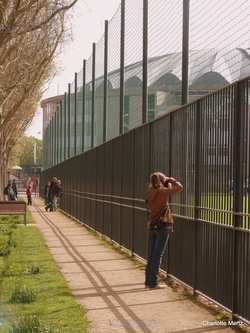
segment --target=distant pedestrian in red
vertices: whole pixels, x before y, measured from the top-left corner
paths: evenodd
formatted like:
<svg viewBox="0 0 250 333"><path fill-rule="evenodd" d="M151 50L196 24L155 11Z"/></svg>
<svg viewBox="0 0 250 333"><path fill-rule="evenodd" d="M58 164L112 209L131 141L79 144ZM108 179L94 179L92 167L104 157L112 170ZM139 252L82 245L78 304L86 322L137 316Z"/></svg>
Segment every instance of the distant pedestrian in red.
<svg viewBox="0 0 250 333"><path fill-rule="evenodd" d="M31 185L29 185L27 191L26 190L27 198L27 205L32 205L32 189Z"/></svg>

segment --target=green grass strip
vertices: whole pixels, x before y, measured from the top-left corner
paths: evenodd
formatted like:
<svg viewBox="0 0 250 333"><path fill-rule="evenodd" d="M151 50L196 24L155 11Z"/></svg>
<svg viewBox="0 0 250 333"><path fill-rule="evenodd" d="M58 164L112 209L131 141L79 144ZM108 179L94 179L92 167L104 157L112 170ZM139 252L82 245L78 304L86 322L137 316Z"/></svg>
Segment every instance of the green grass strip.
<svg viewBox="0 0 250 333"><path fill-rule="evenodd" d="M21 226L13 222L13 217L0 221L0 247L2 254L0 250L0 332L7 333L37 332L60 333L82 333L86 332L89 324L86 318L84 309L78 305L71 292L66 281L48 249L42 236L38 229L33 226ZM29 223L35 223L31 219L29 215Z"/></svg>

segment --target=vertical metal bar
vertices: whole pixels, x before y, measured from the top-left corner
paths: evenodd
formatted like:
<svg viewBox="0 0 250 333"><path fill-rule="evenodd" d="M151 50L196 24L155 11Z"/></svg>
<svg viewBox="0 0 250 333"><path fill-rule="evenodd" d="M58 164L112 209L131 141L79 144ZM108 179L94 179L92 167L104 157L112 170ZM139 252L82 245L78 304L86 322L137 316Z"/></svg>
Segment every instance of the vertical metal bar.
<svg viewBox="0 0 250 333"><path fill-rule="evenodd" d="M64 98L64 159L67 159L67 138L66 140L67 136L67 94L65 91Z"/></svg>
<svg viewBox="0 0 250 333"><path fill-rule="evenodd" d="M58 142L59 136L59 117L58 106L56 111L55 118L55 133L56 145L55 143L56 151L56 164L58 164L59 158L59 146Z"/></svg>
<svg viewBox="0 0 250 333"><path fill-rule="evenodd" d="M86 61L84 58L83 63L83 83L82 100L82 152L84 152L85 138L85 122L86 104Z"/></svg>
<svg viewBox="0 0 250 333"><path fill-rule="evenodd" d="M146 123L147 119L148 107L148 0L143 0L143 81L142 85L143 83L142 89L143 87L142 96L142 123Z"/></svg>
<svg viewBox="0 0 250 333"><path fill-rule="evenodd" d="M189 93L188 88L188 74L189 54L189 4L190 0L183 0L183 39L182 60L182 105L187 103L188 101L188 97Z"/></svg>
<svg viewBox="0 0 250 333"><path fill-rule="evenodd" d="M104 83L103 110L103 143L106 142L107 134L107 121L108 101L108 22L106 19L105 24L105 32L104 51Z"/></svg>
<svg viewBox="0 0 250 333"><path fill-rule="evenodd" d="M57 155L56 152L56 114L54 114L53 119L53 166L56 165L57 161L56 160Z"/></svg>
<svg viewBox="0 0 250 333"><path fill-rule="evenodd" d="M202 143L202 118L201 114L202 106L202 101L198 100L196 104L197 109L196 110L196 118L195 129L196 133L195 142L195 177L194 182L195 180L195 190L194 195L195 193L194 204L195 205L194 218L195 226L194 231L195 235L194 236L195 241L194 246L194 252L193 273L193 282L192 280L193 291L197 290L196 289L196 283L197 277L196 279L197 261L197 245L199 241L197 238L197 220L200 219L200 211L201 201L201 163L202 157L201 159Z"/></svg>
<svg viewBox="0 0 250 333"><path fill-rule="evenodd" d="M247 181L246 187L247 185L246 192L247 190L246 206L247 204L249 208L250 206L250 116L248 112L246 115L246 149L248 153L247 155L248 157L246 161L247 169L247 175L246 183ZM246 89L246 101L249 101L250 99L250 90L248 89ZM245 221L244 222L246 228L247 224L245 223L248 223L248 228L250 231L250 227L249 222L250 218L244 217ZM250 80L247 80L246 84L250 89Z"/></svg>
<svg viewBox="0 0 250 333"><path fill-rule="evenodd" d="M242 171L244 168L244 158L243 153L244 151L243 146L244 142L243 137L243 122L242 113L244 109L245 105L245 101L244 99L245 95L244 82L240 82L235 85L235 95L234 102L235 100L234 119L234 141L235 139L234 148L234 159L233 164L234 168L233 172L234 196L234 212L243 212L243 195L242 197L243 189L243 175ZM235 215L235 219L234 224L235 227L242 227L242 216Z"/></svg>
<svg viewBox="0 0 250 333"><path fill-rule="evenodd" d="M232 175L233 169L232 171L233 159L233 151L234 147L233 142L233 138L234 118L234 114L233 109L234 111L233 102L234 96L233 92L234 90L232 85L229 89L228 101L229 101L228 119L229 133L229 142L230 144L228 152L229 158L228 166L227 181L228 190L227 193L230 199L229 200L229 206L228 210L232 210L233 208L233 197L229 194L231 194L231 185Z"/></svg>
<svg viewBox="0 0 250 333"><path fill-rule="evenodd" d="M50 130L50 124L48 125L46 130L48 143L47 144L45 154L47 153L46 159L47 163L46 164L46 168L49 168L50 164L51 156L51 150L50 143L51 145Z"/></svg>
<svg viewBox="0 0 250 333"><path fill-rule="evenodd" d="M53 132L54 134L54 127L53 129L54 124L54 120L52 117L51 126L51 155L52 153L51 158L52 163L51 166L55 165L54 164L54 137Z"/></svg>
<svg viewBox="0 0 250 333"><path fill-rule="evenodd" d="M51 137L52 129L52 118L51 120L48 128L49 138L49 146L48 144L49 148L48 146L49 150L49 154L48 167L52 166L52 135Z"/></svg>
<svg viewBox="0 0 250 333"><path fill-rule="evenodd" d="M169 136L169 155L168 160L169 174L172 175L172 168L173 170L172 163L173 146L173 116L172 112L169 116L169 134L168 132Z"/></svg>
<svg viewBox="0 0 250 333"><path fill-rule="evenodd" d="M124 78L125 58L125 0L121 0L121 26L120 39L121 37L120 44L120 113L119 130L119 134L122 134L124 131L124 89Z"/></svg>
<svg viewBox="0 0 250 333"><path fill-rule="evenodd" d="M49 126L49 137L50 135L49 139L50 139L49 143L50 157L49 162L49 166L52 166L53 158L53 153L52 148L53 150L53 144L52 129L52 118L51 118Z"/></svg>
<svg viewBox="0 0 250 333"><path fill-rule="evenodd" d="M67 155L68 159L71 155L71 143L70 136L71 132L70 130L71 124L70 103L71 98L70 93L70 84L68 84L68 157Z"/></svg>
<svg viewBox="0 0 250 333"><path fill-rule="evenodd" d="M61 99L60 104L60 163L63 159L63 151L62 153L63 145L63 134L62 136L63 132L63 102Z"/></svg>
<svg viewBox="0 0 250 333"><path fill-rule="evenodd" d="M136 152L135 145L135 131L132 131L133 141L131 149L132 149L132 153L131 156L133 156L133 160L131 162L133 166L132 173L131 181L132 183L132 198L135 198L135 179L137 175L135 175L135 150ZM133 256L135 246L134 245L135 238L133 237L135 228L135 200L132 200L132 219L131 224L132 222L131 229L131 256Z"/></svg>
<svg viewBox="0 0 250 333"><path fill-rule="evenodd" d="M78 154L77 153L77 73L75 73L75 78L74 95L74 155Z"/></svg>
<svg viewBox="0 0 250 333"><path fill-rule="evenodd" d="M168 165L169 175L172 175L172 168L173 170L172 163L173 145L173 115L172 112L169 116L169 125L168 136L169 148ZM167 271L169 271L169 264L170 262L169 257L170 253L169 248L170 244L168 241L168 249L166 259L166 263ZM150 134L151 142L153 142L152 132L150 130ZM150 160L153 161L153 157L151 157ZM171 202L171 196L169 199L169 202ZM151 149L152 148L152 144L150 144ZM152 125L150 127L152 130ZM151 165L151 169L152 171L152 167ZM150 150L153 151L153 149Z"/></svg>
<svg viewBox="0 0 250 333"><path fill-rule="evenodd" d="M229 101L228 96L228 90L227 88L224 92L223 101L222 120L222 133L228 133L228 130L226 126L226 118L227 120L229 119L227 109L227 101ZM226 158L222 161L223 165L224 172L222 172L221 177L222 184L227 184L226 176L227 174L228 163L226 162ZM221 155L226 156L228 156L226 151L226 147L225 140L223 140L223 146L222 150ZM227 210L228 208L228 204L229 200L227 200L227 201L225 204L224 209ZM228 143L227 148L229 145L229 140ZM229 224L229 218L227 224ZM227 191L226 189L225 194L227 194L226 191Z"/></svg>
<svg viewBox="0 0 250 333"><path fill-rule="evenodd" d="M59 108L57 105L56 118L56 164L60 163L59 162Z"/></svg>
<svg viewBox="0 0 250 333"><path fill-rule="evenodd" d="M233 190L234 212L236 213L234 216L234 225L237 229L242 227L242 216L236 214L243 211L243 176L242 171L244 166L243 163L244 160L243 155L244 152L242 148L243 146L242 129L243 125L242 120L242 110L244 110L245 105L244 101L245 91L243 86L245 82L240 82L235 84L234 103L234 140L233 179ZM237 314L238 304L238 288L240 282L238 278L238 272L239 264L238 260L239 256L240 240L240 231L234 228L234 241L233 266L233 270L232 297L232 311L233 319L235 314Z"/></svg>
<svg viewBox="0 0 250 333"><path fill-rule="evenodd" d="M56 165L57 161L56 145L56 113L54 113L53 118L53 122L52 120L53 126L53 166Z"/></svg>
<svg viewBox="0 0 250 333"><path fill-rule="evenodd" d="M120 44L120 119L119 126L120 124L119 132L121 135L124 131L124 93L125 89L124 85L124 81L125 59L125 0L121 0L121 24L120 39L121 37ZM119 238L118 242L120 246L121 244L122 221L122 209L120 206L119 219ZM120 180L121 184L121 194L122 192L122 171L121 174ZM122 146L122 142L120 142L121 148ZM122 170L122 165L121 168Z"/></svg>
<svg viewBox="0 0 250 333"><path fill-rule="evenodd" d="M52 116L51 123L51 162L52 162L51 166L55 165L54 164L54 134L53 136L54 130L54 119Z"/></svg>
<svg viewBox="0 0 250 333"><path fill-rule="evenodd" d="M91 126L91 148L95 147L94 146L94 130L95 112L95 71L96 53L96 45L97 44L93 43L92 54L92 109Z"/></svg>
<svg viewBox="0 0 250 333"><path fill-rule="evenodd" d="M113 210L111 207L110 218L111 222L110 235L111 239L114 239L114 232L113 234L114 226L114 215ZM111 146L111 160L112 162L114 153L113 155L114 147L113 149L114 144L114 140L112 140L110 144ZM112 177L113 180L114 178L114 170L113 163L111 163L110 169L110 173ZM112 208L113 201L113 197L112 195L110 199L111 205ZM114 186L112 186L110 191L113 195L114 187ZM119 223L119 229L120 227L120 221ZM116 224L117 222L117 217L116 219Z"/></svg>
<svg viewBox="0 0 250 333"><path fill-rule="evenodd" d="M47 127L44 134L43 141L43 161L46 161L42 164L45 165L46 170L49 166L49 157L50 159L49 147L48 143L50 142L49 137L49 127ZM46 140L48 141L45 141Z"/></svg>
<svg viewBox="0 0 250 333"><path fill-rule="evenodd" d="M42 164L43 168L46 168L45 164L44 153L44 148L45 148L44 144L45 136L45 131L43 127L42 140L42 145L41 152ZM42 173L42 170L41 171Z"/></svg>

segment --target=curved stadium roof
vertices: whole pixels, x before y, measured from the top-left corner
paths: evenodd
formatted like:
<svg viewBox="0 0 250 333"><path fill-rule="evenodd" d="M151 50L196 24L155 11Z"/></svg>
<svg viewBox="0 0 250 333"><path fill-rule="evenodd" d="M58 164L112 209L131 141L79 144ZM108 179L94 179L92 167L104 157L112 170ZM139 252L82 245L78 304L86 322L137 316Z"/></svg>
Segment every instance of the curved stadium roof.
<svg viewBox="0 0 250 333"><path fill-rule="evenodd" d="M217 89L227 84L234 82L239 79L250 75L250 49L245 49L237 48L230 50L225 49L219 50L212 49L196 50L189 51L189 84L191 89L211 89L212 86ZM182 76L182 51L148 59L148 87L159 86L173 86L180 85ZM142 63L141 61L125 67L125 87L135 87L141 85L142 81ZM119 89L120 85L120 70L116 70L108 73L109 87L115 89ZM100 78L98 86L102 84L104 78Z"/></svg>

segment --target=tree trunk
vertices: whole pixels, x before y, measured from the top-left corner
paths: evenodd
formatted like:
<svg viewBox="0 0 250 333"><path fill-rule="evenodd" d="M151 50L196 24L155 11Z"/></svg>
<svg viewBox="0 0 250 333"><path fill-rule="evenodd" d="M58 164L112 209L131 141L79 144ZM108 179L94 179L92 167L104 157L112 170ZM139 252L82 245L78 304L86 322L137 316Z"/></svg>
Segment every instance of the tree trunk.
<svg viewBox="0 0 250 333"><path fill-rule="evenodd" d="M2 155L0 159L0 171L1 169L0 176L0 200L5 200L5 195L3 194L4 188L7 184L8 180L7 167L6 153L5 146L7 145L3 144L2 136L1 138L2 134L0 131L0 147L1 155Z"/></svg>

